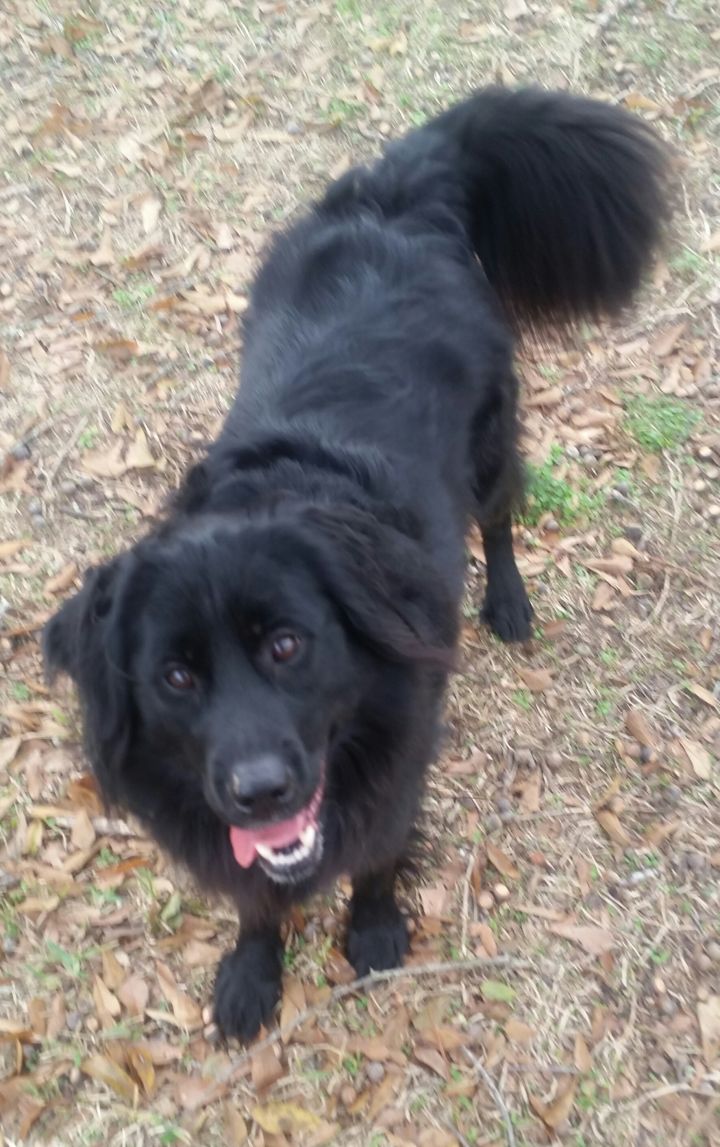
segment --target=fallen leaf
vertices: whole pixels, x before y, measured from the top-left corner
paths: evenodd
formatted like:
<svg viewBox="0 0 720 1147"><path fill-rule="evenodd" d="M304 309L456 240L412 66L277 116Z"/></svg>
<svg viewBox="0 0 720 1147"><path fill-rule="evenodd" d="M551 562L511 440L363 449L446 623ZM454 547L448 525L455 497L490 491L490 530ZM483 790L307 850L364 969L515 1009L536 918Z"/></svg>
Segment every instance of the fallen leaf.
<svg viewBox="0 0 720 1147"><path fill-rule="evenodd" d="M655 338L652 344L652 351L657 357L662 358L670 354L674 348L687 327L687 322L683 321L670 327Z"/></svg>
<svg viewBox="0 0 720 1147"><path fill-rule="evenodd" d="M706 780L710 780L712 773L712 759L708 751L698 742L688 738L681 738L678 739L686 753L695 774L699 779Z"/></svg>
<svg viewBox="0 0 720 1147"><path fill-rule="evenodd" d="M510 857L497 846L489 841L486 844L486 850L489 862L503 875L514 880L520 878L520 871Z"/></svg>
<svg viewBox="0 0 720 1147"><path fill-rule="evenodd" d="M254 1088L259 1093L268 1089L285 1074L285 1069L272 1047L266 1047L252 1055L251 1066L251 1077Z"/></svg>
<svg viewBox="0 0 720 1147"><path fill-rule="evenodd" d="M646 718L642 712L635 709L631 709L626 713L625 720L625 726L628 732L639 744L649 748L656 748L656 738Z"/></svg>
<svg viewBox="0 0 720 1147"><path fill-rule="evenodd" d="M231 1100L225 1104L223 1113L225 1133L225 1142L228 1147L245 1147L249 1142L247 1127L245 1121L237 1110L235 1102Z"/></svg>
<svg viewBox="0 0 720 1147"><path fill-rule="evenodd" d="M513 791L517 792L520 798L520 804L524 813L534 813L539 811L541 802L541 774L539 770L530 774L527 780L519 782L513 787Z"/></svg>
<svg viewBox="0 0 720 1147"><path fill-rule="evenodd" d="M158 982L162 993L171 1006L176 1019L181 1025L193 1028L201 1026L202 1022L202 1015L200 1006L186 993L180 989L174 980L171 971L165 964L158 962L157 967Z"/></svg>
<svg viewBox="0 0 720 1147"><path fill-rule="evenodd" d="M109 449L89 451L83 455L81 465L86 472L95 477L108 478L118 477L126 472L127 466L122 458L123 444L121 440Z"/></svg>
<svg viewBox="0 0 720 1147"><path fill-rule="evenodd" d="M0 769L6 768L11 764L18 752L22 743L22 739L19 735L15 737L7 738L0 740Z"/></svg>
<svg viewBox="0 0 720 1147"><path fill-rule="evenodd" d="M601 809L595 812L595 816L599 824L610 839L615 843L622 847L626 847L631 844L631 839L630 835L622 825L617 815L609 809Z"/></svg>
<svg viewBox="0 0 720 1147"><path fill-rule="evenodd" d="M30 539L24 538L18 539L11 539L0 541L0 561L15 556L30 544Z"/></svg>
<svg viewBox="0 0 720 1147"><path fill-rule="evenodd" d="M450 894L449 889L442 885L423 888L419 889L419 896L422 906L425 915L440 918L446 915L450 904Z"/></svg>
<svg viewBox="0 0 720 1147"><path fill-rule="evenodd" d="M127 1065L138 1080L144 1092L148 1096L153 1094L156 1084L155 1070L152 1055L148 1048L141 1044L129 1045L125 1050Z"/></svg>
<svg viewBox="0 0 720 1147"><path fill-rule="evenodd" d="M254 1120L262 1130L270 1134L294 1134L314 1130L320 1125L322 1121L319 1116L291 1102L278 1102L252 1108L251 1115Z"/></svg>
<svg viewBox="0 0 720 1147"><path fill-rule="evenodd" d="M74 848L82 850L89 849L96 840L96 834L90 817L85 809L81 808L74 816L73 825L71 835L71 842Z"/></svg>
<svg viewBox="0 0 720 1147"><path fill-rule="evenodd" d="M18 1020L0 1017L0 1041L4 1042L13 1041L31 1041L33 1034L32 1028L23 1020Z"/></svg>
<svg viewBox="0 0 720 1147"><path fill-rule="evenodd" d="M150 451L145 433L142 428L138 428L134 440L129 449L126 456L125 463L127 469L147 469L155 466L155 459Z"/></svg>
<svg viewBox="0 0 720 1147"><path fill-rule="evenodd" d="M95 1005L104 1027L110 1026L112 1021L120 1015L121 1007L119 1000L110 990L99 976L95 976L92 992Z"/></svg>
<svg viewBox="0 0 720 1147"><path fill-rule="evenodd" d="M91 1056L81 1063L81 1070L85 1074L108 1087L128 1103L135 1104L138 1088L130 1077L115 1061L100 1053Z"/></svg>
<svg viewBox="0 0 720 1147"><path fill-rule="evenodd" d="M610 951L615 945L615 941L610 931L603 927L592 925L578 925L563 921L550 924L549 931L553 934L577 944L584 948L590 955L599 956Z"/></svg>
<svg viewBox="0 0 720 1147"><path fill-rule="evenodd" d="M530 1095L529 1100L531 1106L548 1128L555 1131L565 1123L569 1116L573 1104L577 1083L575 1077L571 1077L560 1084L557 1097L550 1104L546 1104L536 1096Z"/></svg>
<svg viewBox="0 0 720 1147"><path fill-rule="evenodd" d="M593 1060L584 1037L578 1032L575 1037L574 1048L574 1063L577 1070L583 1074L587 1074L592 1070L593 1064Z"/></svg>
<svg viewBox="0 0 720 1147"><path fill-rule="evenodd" d="M475 927L474 935L479 939L488 956L493 957L497 955L498 949L497 940L491 927L487 924L483 922L479 922Z"/></svg>
<svg viewBox="0 0 720 1147"><path fill-rule="evenodd" d="M480 986L481 992L484 999L489 1002L495 1002L512 1003L517 993L515 989L503 982L490 979L481 980Z"/></svg>
<svg viewBox="0 0 720 1147"><path fill-rule="evenodd" d="M89 262L94 266L99 268L110 266L114 263L115 259L111 231L106 228L104 232L100 243L97 249L89 257Z"/></svg>
<svg viewBox="0 0 720 1147"><path fill-rule="evenodd" d="M414 1058L421 1064L429 1068L446 1081L449 1079L449 1071L447 1062L440 1053L434 1048L420 1045L415 1047L414 1052Z"/></svg>
<svg viewBox="0 0 720 1147"><path fill-rule="evenodd" d="M66 1024L66 1010L64 997L62 993L57 993L52 999L48 1012L46 1028L46 1035L49 1040L53 1040L57 1038L64 1029Z"/></svg>
<svg viewBox="0 0 720 1147"><path fill-rule="evenodd" d="M74 583L78 573L78 569L75 562L69 562L55 575L48 579L44 586L44 590L45 594L53 595L68 590Z"/></svg>
<svg viewBox="0 0 720 1147"><path fill-rule="evenodd" d="M615 593L611 586L601 580L596 587L591 602L591 609L595 612L601 612L609 610L615 603Z"/></svg>
<svg viewBox="0 0 720 1147"><path fill-rule="evenodd" d="M535 1037L536 1033L534 1029L528 1025L511 1015L505 1022L504 1027L505 1033L508 1039L513 1042L525 1046L529 1044Z"/></svg>
<svg viewBox="0 0 720 1147"><path fill-rule="evenodd" d="M700 685L694 682L686 682L684 688L706 704L720 712L720 700L717 699L712 692Z"/></svg>
<svg viewBox="0 0 720 1147"><path fill-rule="evenodd" d="M701 1035L703 1051L703 1057L708 1070L712 1070L720 1053L720 995L710 995L707 1000L699 1002L697 1006L698 1019Z"/></svg>
<svg viewBox="0 0 720 1147"><path fill-rule="evenodd" d="M155 1038L144 1041L141 1046L146 1050L152 1062L156 1066L166 1066L181 1059L183 1054L183 1048L160 1039Z"/></svg>
<svg viewBox="0 0 720 1147"><path fill-rule="evenodd" d="M112 992L116 992L126 979L126 971L120 963L114 953L108 949L102 949L103 980Z"/></svg>
<svg viewBox="0 0 720 1147"><path fill-rule="evenodd" d="M513 21L520 18L528 13L528 6L525 0L505 0L503 7L504 14L508 20Z"/></svg>
<svg viewBox="0 0 720 1147"><path fill-rule="evenodd" d="M550 687L552 683L552 676L549 670L545 668L536 669L529 667L522 667L517 670L518 674L527 688L534 693L539 693Z"/></svg>
<svg viewBox="0 0 720 1147"><path fill-rule="evenodd" d="M184 948L182 954L184 962L190 967L205 967L214 966L219 960L222 954L222 950L220 946L207 943L198 939L192 939Z"/></svg>

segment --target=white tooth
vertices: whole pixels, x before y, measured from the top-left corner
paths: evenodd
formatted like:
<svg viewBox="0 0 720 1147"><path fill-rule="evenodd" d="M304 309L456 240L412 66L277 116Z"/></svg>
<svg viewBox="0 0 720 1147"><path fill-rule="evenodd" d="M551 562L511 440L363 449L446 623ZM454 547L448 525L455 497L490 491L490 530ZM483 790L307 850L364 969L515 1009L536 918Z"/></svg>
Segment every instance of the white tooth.
<svg viewBox="0 0 720 1147"><path fill-rule="evenodd" d="M316 829L314 825L308 824L299 837L305 850L309 852L312 848L315 842L316 834Z"/></svg>
<svg viewBox="0 0 720 1147"><path fill-rule="evenodd" d="M271 863L275 863L276 857L274 851L268 846L260 844L255 844L256 851L262 858Z"/></svg>

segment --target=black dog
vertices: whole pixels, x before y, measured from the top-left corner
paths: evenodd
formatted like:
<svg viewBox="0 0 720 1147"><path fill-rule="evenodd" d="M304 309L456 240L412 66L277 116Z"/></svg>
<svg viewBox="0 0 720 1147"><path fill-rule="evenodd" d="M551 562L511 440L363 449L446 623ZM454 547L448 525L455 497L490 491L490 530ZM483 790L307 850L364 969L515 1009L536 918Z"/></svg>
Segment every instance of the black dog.
<svg viewBox="0 0 720 1147"><path fill-rule="evenodd" d="M507 317L534 326L616 311L629 300L659 238L666 210L663 150L647 126L619 109L561 94L486 89L395 144L375 167L355 169L332 185L324 199L273 243L253 290L246 326L243 381L221 437L187 479L165 524L126 553L88 575L86 585L51 621L44 636L47 662L76 679L83 705L88 753L106 798L135 812L153 835L207 887L233 896L242 922L237 948L220 964L215 997L216 1020L226 1034L251 1038L279 1000L282 964L281 923L291 904L346 871L353 879L347 954L360 974L398 964L407 949L406 927L394 897L394 879L407 851L438 729L445 680L453 657L465 562L464 536L470 516L481 524L487 561L486 622L502 640L528 638L532 611L513 559L510 514L520 488L511 336Z"/></svg>

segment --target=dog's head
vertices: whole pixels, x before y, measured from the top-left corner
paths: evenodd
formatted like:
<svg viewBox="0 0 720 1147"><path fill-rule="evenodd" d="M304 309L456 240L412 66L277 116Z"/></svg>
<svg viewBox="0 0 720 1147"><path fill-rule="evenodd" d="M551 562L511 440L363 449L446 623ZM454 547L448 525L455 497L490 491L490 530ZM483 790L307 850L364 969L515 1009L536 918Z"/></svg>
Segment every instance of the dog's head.
<svg viewBox="0 0 720 1147"><path fill-rule="evenodd" d="M65 671L77 682L83 706L88 750L103 791L110 802L124 803L139 760L163 759L161 774L171 803L174 777L179 788L190 781L228 830L236 862L245 868L257 863L275 882L290 883L310 877L322 854L325 787L332 746L391 665L416 673L418 664L449 660L455 625L453 600L418 543L361 510L294 506L251 518L230 514L201 514L180 519L107 565L89 572L84 588L64 605L45 630L44 650L50 672Z"/></svg>

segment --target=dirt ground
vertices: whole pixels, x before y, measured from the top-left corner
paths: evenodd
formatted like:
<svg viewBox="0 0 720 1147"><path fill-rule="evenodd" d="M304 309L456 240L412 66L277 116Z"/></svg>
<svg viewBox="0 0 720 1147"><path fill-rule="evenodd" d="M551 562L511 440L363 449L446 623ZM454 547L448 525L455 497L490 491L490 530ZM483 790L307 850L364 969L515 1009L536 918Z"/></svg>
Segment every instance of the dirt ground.
<svg viewBox="0 0 720 1147"><path fill-rule="evenodd" d="M0 826L0 1144L114 1145L225 1144L457 1147L565 1142L576 1147L720 1143L720 617L720 377L718 373L720 230L720 17L711 2L401 0L84 2L5 0L0 10ZM427 802L431 846L420 884L406 894L414 935L409 974L352 990L341 952L345 889L296 913L290 928L282 1025L253 1056L216 1045L208 1011L214 962L235 933L230 907L210 904L128 824L105 817L81 757L72 691L43 683L37 629L90 563L106 557L151 525L165 492L213 433L234 389L247 284L266 237L334 175L473 86L491 81L567 86L620 103L651 120L675 147L678 187L675 234L643 297L622 326L580 330L572 346L525 347L521 358L531 498L516 541L538 619L531 647L504 649L479 625L483 550L472 537L462 667L448 698L449 739Z"/></svg>

